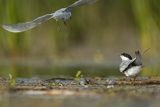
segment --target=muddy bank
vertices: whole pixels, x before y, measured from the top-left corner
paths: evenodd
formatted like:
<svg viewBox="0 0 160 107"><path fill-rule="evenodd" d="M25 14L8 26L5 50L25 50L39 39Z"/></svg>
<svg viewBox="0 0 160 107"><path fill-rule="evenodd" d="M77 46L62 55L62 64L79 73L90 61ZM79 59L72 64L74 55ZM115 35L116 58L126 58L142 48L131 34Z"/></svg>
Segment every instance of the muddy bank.
<svg viewBox="0 0 160 107"><path fill-rule="evenodd" d="M140 77L135 80L124 78L117 78L113 77L109 78L102 78L98 77L92 78L80 78L76 80L75 78L69 77L56 77L54 78L47 79L33 78L18 78L14 80L11 80L3 78L0 79L1 84L1 88L5 88L8 89L13 92L22 91L32 90L37 91L64 90L71 90L76 92L81 91L90 91L98 93L105 92L109 90L116 91L117 93L122 90L136 90L136 91L140 89L140 91L150 90L149 91L148 93L155 93L157 90L157 94L159 94L160 90L160 79L158 78L154 78ZM11 84L10 82L14 82L16 83L12 83L12 86L10 86Z"/></svg>

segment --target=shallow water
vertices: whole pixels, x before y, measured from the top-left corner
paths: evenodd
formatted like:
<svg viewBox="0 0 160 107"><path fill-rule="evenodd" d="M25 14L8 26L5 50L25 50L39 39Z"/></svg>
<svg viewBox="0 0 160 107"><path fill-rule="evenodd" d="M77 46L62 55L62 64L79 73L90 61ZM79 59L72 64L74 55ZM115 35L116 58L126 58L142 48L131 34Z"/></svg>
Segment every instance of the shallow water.
<svg viewBox="0 0 160 107"><path fill-rule="evenodd" d="M44 95L38 94L30 95L22 93L8 93L2 96L4 98L2 99L1 97L1 107L37 107L35 106L42 107L83 107L107 107L105 106L110 107L159 107L160 101L159 103L160 96L149 96L144 93L140 95L132 95L125 93L127 94L112 94L107 92L108 93L98 94L94 95L96 94L76 95Z"/></svg>
<svg viewBox="0 0 160 107"><path fill-rule="evenodd" d="M0 98L0 107L37 107L35 106L42 107L87 107L141 107L159 107L160 101L159 103L160 97L160 85L158 84L142 84L138 82L135 83L137 84L132 84L128 85L124 82L123 84L116 85L116 83L112 83L107 81L109 80L113 80L118 81L122 80L119 78L115 78L111 77L112 78L102 78L104 79L99 78L93 79L92 84L85 85L81 85L76 81L71 78L53 78L46 81L43 80L45 79L33 78L17 78L16 81L16 86L10 89L4 88L1 89ZM151 79L147 78L137 78L141 80L136 80L143 82ZM52 85L50 83L57 83L55 84L57 85ZM152 79L154 80L160 80L158 79ZM128 80L123 80L124 81L128 82L126 81ZM112 86L110 87L107 86Z"/></svg>
<svg viewBox="0 0 160 107"><path fill-rule="evenodd" d="M34 106L43 107L63 107L81 107L85 106L90 107L104 107L108 106L117 107L117 106L122 107L128 107L126 106L133 107L157 107L155 106L160 107L158 105L160 104L158 99L150 100L146 98L123 98L118 96L114 97L109 97L97 96L99 97L87 96L82 97L76 96L55 96L51 97L45 96L21 96L15 97L17 96L11 96L10 99L10 106L15 107L36 107Z"/></svg>

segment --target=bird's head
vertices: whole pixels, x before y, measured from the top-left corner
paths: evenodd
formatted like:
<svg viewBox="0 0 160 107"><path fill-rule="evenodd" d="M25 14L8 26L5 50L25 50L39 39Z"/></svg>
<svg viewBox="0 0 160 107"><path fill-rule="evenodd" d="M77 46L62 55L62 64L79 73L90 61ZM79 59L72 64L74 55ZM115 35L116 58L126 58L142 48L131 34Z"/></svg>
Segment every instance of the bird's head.
<svg viewBox="0 0 160 107"><path fill-rule="evenodd" d="M142 58L141 54L139 50L138 50L136 51L135 52L136 58L135 63L138 65L142 65Z"/></svg>

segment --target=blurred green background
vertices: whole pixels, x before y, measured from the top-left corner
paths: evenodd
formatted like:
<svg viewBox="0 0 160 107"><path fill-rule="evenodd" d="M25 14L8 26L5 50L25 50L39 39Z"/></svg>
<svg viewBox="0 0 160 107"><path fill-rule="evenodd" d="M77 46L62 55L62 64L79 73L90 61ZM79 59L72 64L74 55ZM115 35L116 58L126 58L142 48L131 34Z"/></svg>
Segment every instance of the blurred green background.
<svg viewBox="0 0 160 107"><path fill-rule="evenodd" d="M76 8L72 13L72 19L68 21L67 25L65 25L61 22L57 22L53 19L50 20L34 29L21 33L16 34L8 32L0 28L0 75L7 75L10 73L16 76L25 76L48 75L52 76L69 75L74 75L79 69L87 76L102 76L121 75L118 70L120 61L119 55L123 52L127 52L134 56L134 51L139 50L142 52L149 48L151 49L143 55L144 68L141 75L154 76L159 76L160 74L159 70L160 56L160 47L159 43L160 39L160 0L100 0L94 4ZM12 24L20 22L24 22L32 20L39 16L56 11L56 10L69 5L77 0L0 0L0 25L5 24Z"/></svg>

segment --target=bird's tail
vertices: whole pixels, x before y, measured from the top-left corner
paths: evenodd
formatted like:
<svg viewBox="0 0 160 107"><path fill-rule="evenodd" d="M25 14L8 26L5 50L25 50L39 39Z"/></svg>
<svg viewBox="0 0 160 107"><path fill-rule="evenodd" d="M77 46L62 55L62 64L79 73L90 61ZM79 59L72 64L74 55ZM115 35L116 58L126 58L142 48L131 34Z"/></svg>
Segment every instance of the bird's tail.
<svg viewBox="0 0 160 107"><path fill-rule="evenodd" d="M152 48L147 48L147 49L143 51L142 55L143 55L151 49Z"/></svg>

